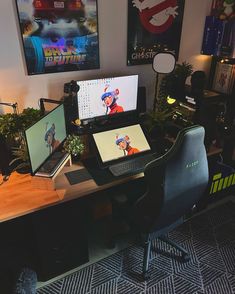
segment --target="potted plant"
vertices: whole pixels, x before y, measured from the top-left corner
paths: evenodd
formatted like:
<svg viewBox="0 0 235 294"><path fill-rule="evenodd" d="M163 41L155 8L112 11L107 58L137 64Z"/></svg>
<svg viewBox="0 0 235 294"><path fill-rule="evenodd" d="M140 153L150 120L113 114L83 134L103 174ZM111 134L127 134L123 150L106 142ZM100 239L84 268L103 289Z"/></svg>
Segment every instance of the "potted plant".
<svg viewBox="0 0 235 294"><path fill-rule="evenodd" d="M0 115L0 133L5 139L7 146L8 146L11 159L10 165L13 170L19 170L26 167L30 167L28 154L27 147L24 136L24 130L31 125L37 121L40 117L40 110L32 108L26 108L19 114L13 113L9 113Z"/></svg>
<svg viewBox="0 0 235 294"><path fill-rule="evenodd" d="M22 134L24 130L32 124L36 122L40 117L40 110L39 110L32 108L26 108L20 114L10 113L0 115L0 132L6 139L9 144L14 144L18 145L17 143Z"/></svg>
<svg viewBox="0 0 235 294"><path fill-rule="evenodd" d="M68 135L63 145L64 150L70 154L71 154L73 160L79 160L81 155L83 154L85 147L84 143L82 141L80 136L73 134L72 135Z"/></svg>

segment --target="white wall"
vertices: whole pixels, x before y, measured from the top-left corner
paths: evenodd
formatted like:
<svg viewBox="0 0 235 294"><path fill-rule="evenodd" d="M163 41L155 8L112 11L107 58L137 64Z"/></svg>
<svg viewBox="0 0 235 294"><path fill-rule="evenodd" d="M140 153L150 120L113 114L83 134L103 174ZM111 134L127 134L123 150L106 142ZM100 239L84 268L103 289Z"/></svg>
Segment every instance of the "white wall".
<svg viewBox="0 0 235 294"><path fill-rule="evenodd" d="M153 73L151 65L131 66L126 66L127 50L127 1L107 0L98 0L98 11L100 54L100 69L94 70L27 76L24 60L15 7L15 0L0 0L0 39L1 43L0 66L0 101L9 102L18 102L20 110L26 107L38 107L38 98L45 97L59 99L63 96L63 84L73 79L78 80L100 77L109 75L134 74L139 74L139 86L147 86L148 107L151 107L154 90L154 82L155 74ZM186 61L194 64L194 70L208 70L210 62L210 57L200 56L200 51L202 39L205 17L209 12L211 0L185 0L185 8L181 41L179 58L179 62ZM8 107L1 110L9 111Z"/></svg>

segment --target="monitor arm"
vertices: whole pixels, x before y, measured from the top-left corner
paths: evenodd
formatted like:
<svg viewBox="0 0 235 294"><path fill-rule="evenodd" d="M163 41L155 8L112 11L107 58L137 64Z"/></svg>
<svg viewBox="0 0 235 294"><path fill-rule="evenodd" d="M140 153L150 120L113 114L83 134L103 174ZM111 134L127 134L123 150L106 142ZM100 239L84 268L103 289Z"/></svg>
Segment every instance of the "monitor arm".
<svg viewBox="0 0 235 294"><path fill-rule="evenodd" d="M44 98L40 98L39 100L40 110L42 115L46 114L45 113L45 108L44 104L45 102L47 103L58 104L62 104L62 101L54 100L55 99Z"/></svg>

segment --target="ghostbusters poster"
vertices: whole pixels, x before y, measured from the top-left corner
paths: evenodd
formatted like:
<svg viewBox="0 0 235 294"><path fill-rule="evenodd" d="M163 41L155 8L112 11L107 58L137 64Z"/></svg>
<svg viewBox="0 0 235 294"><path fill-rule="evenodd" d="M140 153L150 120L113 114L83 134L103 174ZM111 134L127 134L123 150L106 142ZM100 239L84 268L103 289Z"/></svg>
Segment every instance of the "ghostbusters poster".
<svg viewBox="0 0 235 294"><path fill-rule="evenodd" d="M97 0L16 0L16 4L17 8L23 44L27 69L29 75L70 71L94 69L99 68L99 51L97 13Z"/></svg>
<svg viewBox="0 0 235 294"><path fill-rule="evenodd" d="M176 57L177 60L178 58L184 10L184 0L128 0L128 34L127 63L128 65L151 64L154 56L157 52L165 50L172 52Z"/></svg>

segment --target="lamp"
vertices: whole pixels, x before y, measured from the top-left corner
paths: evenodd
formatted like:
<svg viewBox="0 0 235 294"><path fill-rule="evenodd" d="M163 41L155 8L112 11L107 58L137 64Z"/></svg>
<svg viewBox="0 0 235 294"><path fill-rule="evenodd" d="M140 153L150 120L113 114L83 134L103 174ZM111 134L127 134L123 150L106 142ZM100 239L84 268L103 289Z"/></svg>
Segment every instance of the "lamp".
<svg viewBox="0 0 235 294"><path fill-rule="evenodd" d="M10 103L4 102L0 102L0 105L9 106L13 108L13 110L14 114L18 114L18 104L16 103Z"/></svg>
<svg viewBox="0 0 235 294"><path fill-rule="evenodd" d="M57 104L61 104L64 102L56 100L47 98L41 98L40 97L39 102L40 107L41 115L44 115L45 113L45 107L44 103L46 102L47 103Z"/></svg>
<svg viewBox="0 0 235 294"><path fill-rule="evenodd" d="M156 76L155 91L153 107L153 111L157 110L156 109L157 101L157 96L159 80L159 74L166 74L170 73L174 70L176 61L175 58L175 57L172 53L168 52L161 52L159 53L158 53L154 56L152 66L153 66L153 70L157 73Z"/></svg>

